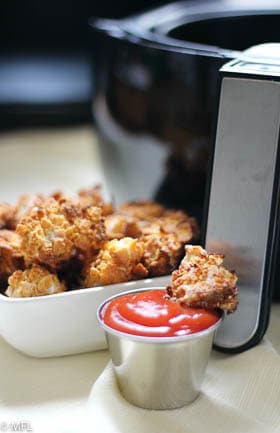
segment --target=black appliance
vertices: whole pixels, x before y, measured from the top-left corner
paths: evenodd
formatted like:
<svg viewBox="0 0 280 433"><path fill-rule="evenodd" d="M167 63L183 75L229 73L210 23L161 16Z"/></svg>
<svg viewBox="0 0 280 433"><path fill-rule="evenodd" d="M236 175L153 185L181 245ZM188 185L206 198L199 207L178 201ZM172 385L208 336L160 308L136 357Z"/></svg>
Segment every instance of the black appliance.
<svg viewBox="0 0 280 433"><path fill-rule="evenodd" d="M271 55L267 45L264 52L244 51L251 46L269 42L279 42L280 6L278 1L245 0L241 2L220 0L199 3L177 2L124 20L90 20L95 43L96 93L93 102L93 111L102 144L101 149L108 189L119 200L148 197L156 199L169 206L183 207L198 218L204 228L202 241L206 246L225 253L231 266L240 274L241 296L242 307L237 315L228 321L216 338L216 346L227 351L239 351L258 343L267 328L272 289L276 298L280 296L279 277L278 190L278 145L280 113L276 102L269 104L269 91L265 95L266 105L260 104L259 112L253 104L260 102L262 89L270 82L279 81L279 44ZM221 105L235 109L236 119L233 127L240 144L231 150L229 141L221 140L219 133L225 124L230 125L230 108L227 118L219 119L216 131L218 99ZM253 95L242 90L244 74L253 86L261 82L255 103ZM222 93L226 75L233 76L234 85L230 95ZM255 137L250 123L246 124L246 112L251 103L253 115L247 118L256 121ZM225 149L228 159L216 159ZM233 240L229 234L233 232L244 239ZM268 125L261 135L261 120ZM240 71L235 64L245 61ZM226 166L231 157L235 166ZM267 154L261 140L268 143ZM247 237L242 218L248 226ZM266 178L262 168L267 165ZM252 139L258 138L253 149ZM252 182L256 185L251 192L250 187ZM232 321L240 326L227 325ZM246 147L241 142L247 137ZM252 171L246 172L246 163ZM218 215L222 205L225 211ZM244 61L253 55L253 60ZM226 177L228 169L230 183ZM242 191L239 197L236 190ZM237 97L237 104L232 104ZM237 175L234 179L234 168Z"/></svg>
<svg viewBox="0 0 280 433"><path fill-rule="evenodd" d="M93 54L95 69L95 95L93 103L94 118L101 137L108 144L101 148L109 189L114 192L119 200L134 197L153 197L170 206L185 207L201 221L207 175L207 167L211 145L210 139L217 102L219 68L227 61L237 56L240 51L259 43L279 41L280 5L278 0L261 1L257 0L228 0L206 1L192 2L183 1L168 4L143 13L119 20L91 19ZM139 175L143 179L139 185Z"/></svg>

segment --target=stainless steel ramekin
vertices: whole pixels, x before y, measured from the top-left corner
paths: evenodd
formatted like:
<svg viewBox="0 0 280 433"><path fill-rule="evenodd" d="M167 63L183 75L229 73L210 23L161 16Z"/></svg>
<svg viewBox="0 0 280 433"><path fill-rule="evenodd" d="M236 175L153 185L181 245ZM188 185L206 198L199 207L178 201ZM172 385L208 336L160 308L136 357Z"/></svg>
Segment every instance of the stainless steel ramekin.
<svg viewBox="0 0 280 433"><path fill-rule="evenodd" d="M213 341L214 333L222 321L222 317L212 326L203 331L185 336L171 337L148 337L131 335L116 330L106 325L101 318L101 312L104 306L113 299L131 293L146 291L147 289L138 289L124 292L109 298L100 305L97 312L97 316L100 326L104 329L117 380L121 393L127 401L139 407L149 409L169 409L178 408L188 404L195 400L199 393L204 376ZM148 290L161 289L157 287Z"/></svg>

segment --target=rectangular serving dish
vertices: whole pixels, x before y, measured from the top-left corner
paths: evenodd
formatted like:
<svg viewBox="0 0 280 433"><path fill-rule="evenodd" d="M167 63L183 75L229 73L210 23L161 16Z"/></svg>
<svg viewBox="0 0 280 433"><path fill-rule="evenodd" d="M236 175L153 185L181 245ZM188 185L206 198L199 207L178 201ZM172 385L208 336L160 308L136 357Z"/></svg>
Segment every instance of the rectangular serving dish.
<svg viewBox="0 0 280 433"><path fill-rule="evenodd" d="M47 296L24 298L10 298L0 294L0 335L11 345L18 350L28 355L38 357L48 357L68 355L104 349L107 347L104 332L99 326L96 317L97 308L104 300L113 295L129 290L135 289L166 286L170 280L170 276L166 276L104 286L75 290Z"/></svg>

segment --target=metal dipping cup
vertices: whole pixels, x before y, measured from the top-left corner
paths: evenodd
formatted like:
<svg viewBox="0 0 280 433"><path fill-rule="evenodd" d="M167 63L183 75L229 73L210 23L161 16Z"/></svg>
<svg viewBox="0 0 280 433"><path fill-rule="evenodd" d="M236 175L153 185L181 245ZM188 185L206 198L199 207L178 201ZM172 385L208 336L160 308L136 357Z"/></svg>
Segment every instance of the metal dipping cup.
<svg viewBox="0 0 280 433"><path fill-rule="evenodd" d="M115 374L120 391L124 398L133 405L148 409L173 409L182 407L191 403L197 398L201 387L213 342L214 334L222 320L223 316L212 326L203 331L185 336L165 337L151 337L131 335L114 329L106 325L101 318L101 312L105 305L113 299L132 293L161 289L157 288L130 290L111 297L104 301L98 308L97 317L100 326L104 329L113 364Z"/></svg>

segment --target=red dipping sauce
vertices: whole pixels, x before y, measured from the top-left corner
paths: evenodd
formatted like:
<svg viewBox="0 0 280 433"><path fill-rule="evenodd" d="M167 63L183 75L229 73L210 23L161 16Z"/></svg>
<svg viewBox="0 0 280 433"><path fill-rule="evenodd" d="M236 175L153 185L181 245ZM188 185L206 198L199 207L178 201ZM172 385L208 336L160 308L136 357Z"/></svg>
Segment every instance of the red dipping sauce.
<svg viewBox="0 0 280 433"><path fill-rule="evenodd" d="M117 297L107 303L101 311L101 318L105 325L122 332L138 336L159 337L184 336L205 330L213 325L220 319L221 315L216 311L186 307L166 299L166 289L160 289L137 292Z"/></svg>

